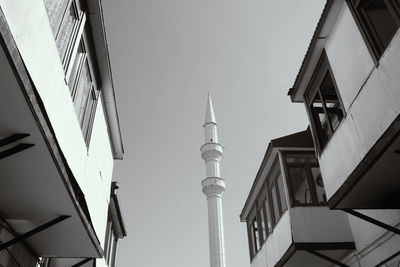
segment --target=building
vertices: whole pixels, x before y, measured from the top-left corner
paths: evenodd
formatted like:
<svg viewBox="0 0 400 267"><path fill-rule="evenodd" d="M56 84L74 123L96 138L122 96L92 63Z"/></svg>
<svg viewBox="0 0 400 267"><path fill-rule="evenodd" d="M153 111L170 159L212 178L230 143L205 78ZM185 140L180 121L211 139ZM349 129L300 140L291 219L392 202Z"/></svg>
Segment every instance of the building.
<svg viewBox="0 0 400 267"><path fill-rule="evenodd" d="M272 140L269 144L263 160L240 216L241 221L246 222L249 244L251 267L270 267L274 266L299 267L319 267L340 265L343 258L354 251L355 246L346 213L329 209L325 190L313 145L310 130L304 131Z"/></svg>
<svg viewBox="0 0 400 267"><path fill-rule="evenodd" d="M205 135L205 142L200 149L202 158L205 162L206 168L206 178L201 181L202 191L207 197L208 218L209 240L210 267L225 267L224 229L223 228L222 196L225 190L225 180L221 178L219 164L223 154L223 146L218 141L217 125L213 108L210 94L208 94L205 122L203 126Z"/></svg>
<svg viewBox="0 0 400 267"><path fill-rule="evenodd" d="M342 261L350 266L398 266L400 259L400 210L400 201L399 197L400 185L398 178L400 167L397 163L399 159L400 65L400 2L392 0L328 0L294 84L289 93L292 101L304 103L306 108L329 205L331 209L343 210L347 212L356 248L355 252Z"/></svg>
<svg viewBox="0 0 400 267"><path fill-rule="evenodd" d="M50 267L75 266L114 266L117 240L126 235L116 194L116 184L112 184L113 160L122 159L123 150L102 11L101 1L85 0L0 0L0 74L1 80L0 115L0 241L0 266L46 266Z"/></svg>

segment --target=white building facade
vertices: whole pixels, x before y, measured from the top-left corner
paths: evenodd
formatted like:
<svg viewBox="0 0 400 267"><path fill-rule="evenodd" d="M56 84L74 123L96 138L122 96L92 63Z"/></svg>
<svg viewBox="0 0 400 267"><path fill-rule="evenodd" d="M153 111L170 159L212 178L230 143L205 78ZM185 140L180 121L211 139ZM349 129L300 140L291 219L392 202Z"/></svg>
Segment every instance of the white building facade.
<svg viewBox="0 0 400 267"><path fill-rule="evenodd" d="M400 64L400 2L392 0L377 0L373 1L359 0L328 0L293 87L288 91L293 102L304 102L312 130L313 138L330 208L345 211L348 215L356 250L341 261L348 266L397 266L400 262L400 203L399 160Z"/></svg>
<svg viewBox="0 0 400 267"><path fill-rule="evenodd" d="M0 171L2 178L0 182L0 205L1 229L0 266L61 266L115 266L116 241L126 235L116 193L116 185L111 186L114 159L122 159L123 151L103 18L101 2L89 0L22 0L18 1L0 0L0 74L1 78L0 117Z"/></svg>

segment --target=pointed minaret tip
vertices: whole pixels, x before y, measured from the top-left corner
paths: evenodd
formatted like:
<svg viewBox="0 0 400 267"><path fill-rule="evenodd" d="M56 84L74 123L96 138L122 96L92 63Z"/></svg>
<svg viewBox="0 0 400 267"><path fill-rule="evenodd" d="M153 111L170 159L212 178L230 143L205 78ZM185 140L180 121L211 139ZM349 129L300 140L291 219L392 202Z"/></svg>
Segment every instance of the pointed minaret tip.
<svg viewBox="0 0 400 267"><path fill-rule="evenodd" d="M205 124L210 123L215 123L216 125L216 121L214 111L212 104L211 95L212 94L208 93L208 97L206 111Z"/></svg>

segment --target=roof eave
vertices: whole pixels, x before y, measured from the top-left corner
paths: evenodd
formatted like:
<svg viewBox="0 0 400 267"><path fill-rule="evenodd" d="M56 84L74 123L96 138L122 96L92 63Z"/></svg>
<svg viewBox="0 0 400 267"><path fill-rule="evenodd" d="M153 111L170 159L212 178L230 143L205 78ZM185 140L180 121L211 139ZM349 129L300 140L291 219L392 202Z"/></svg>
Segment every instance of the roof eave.
<svg viewBox="0 0 400 267"><path fill-rule="evenodd" d="M87 0L88 10L88 18L91 25L94 41L97 63L98 61L101 83L101 87L104 105L105 117L107 122L110 141L114 159L123 159L124 150L123 145L116 100L111 66L104 20L102 5L101 1Z"/></svg>
<svg viewBox="0 0 400 267"><path fill-rule="evenodd" d="M303 96L298 94L299 88L304 75L307 70L313 55L318 42L322 40L321 38L326 39L326 36L321 36L322 29L323 29L329 13L333 4L336 0L327 0L316 28L304 58L301 65L300 69L297 75L293 86L289 89L287 94L290 96L292 102L303 102Z"/></svg>

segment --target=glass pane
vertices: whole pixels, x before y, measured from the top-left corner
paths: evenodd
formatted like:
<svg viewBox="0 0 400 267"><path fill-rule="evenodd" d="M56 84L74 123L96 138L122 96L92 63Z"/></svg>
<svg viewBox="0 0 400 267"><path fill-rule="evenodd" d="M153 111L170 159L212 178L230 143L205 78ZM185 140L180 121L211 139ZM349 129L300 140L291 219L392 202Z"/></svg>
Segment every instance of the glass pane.
<svg viewBox="0 0 400 267"><path fill-rule="evenodd" d="M272 169L268 174L268 181L267 186L273 184L277 175L280 170L280 166L278 158L278 156L276 156L275 160L274 158L274 163Z"/></svg>
<svg viewBox="0 0 400 267"><path fill-rule="evenodd" d="M267 198L264 203L265 212L266 212L267 225L268 229L267 227L269 233L272 232L273 227L272 223L272 219L271 210L269 204L268 198Z"/></svg>
<svg viewBox="0 0 400 267"><path fill-rule="evenodd" d="M48 15L50 23L54 36L56 36L58 31L59 26L61 22L62 18L68 4L69 0L44 0L44 2Z"/></svg>
<svg viewBox="0 0 400 267"><path fill-rule="evenodd" d="M253 221L254 229L254 235L256 243L256 250L258 251L260 249L261 245L259 233L259 228L258 223L256 219L256 217Z"/></svg>
<svg viewBox="0 0 400 267"><path fill-rule="evenodd" d="M383 48L386 48L392 39L398 28L398 26L394 18L390 12L387 6L383 0L377 0L373 1L368 1L368 3L362 3L362 8L365 13L365 16L368 22L371 29L378 39L378 40ZM366 0L362 2L367 2Z"/></svg>
<svg viewBox="0 0 400 267"><path fill-rule="evenodd" d="M82 131L85 138L86 141L88 137L87 135L89 131L90 126L92 121L92 117L94 112L95 96L94 88L92 87L91 91L89 94L89 95L85 111L84 119L83 120Z"/></svg>
<svg viewBox="0 0 400 267"><path fill-rule="evenodd" d="M289 176L293 193L294 197L294 200L295 204L308 204L312 203L312 199L310 190L309 186L307 182L307 172L306 168L302 167L289 167L288 172L289 170Z"/></svg>
<svg viewBox="0 0 400 267"><path fill-rule="evenodd" d="M282 213L287 210L287 205L286 201L284 188L282 176L281 177L280 173L277 182L278 189L280 196L280 200Z"/></svg>
<svg viewBox="0 0 400 267"><path fill-rule="evenodd" d="M82 127L85 111L88 101L89 95L92 85L92 80L90 74L89 68L87 62L83 65L83 67L78 82L74 99L75 108L79 123Z"/></svg>
<svg viewBox="0 0 400 267"><path fill-rule="evenodd" d="M271 199L273 207L275 222L276 224L280 218L280 213L278 203L278 196L276 190L276 183L271 189Z"/></svg>
<svg viewBox="0 0 400 267"><path fill-rule="evenodd" d="M61 27L56 39L57 47L58 48L61 59L64 59L65 53L72 36L73 29L75 24L78 20L78 17L74 4L71 4L65 15L61 25Z"/></svg>
<svg viewBox="0 0 400 267"><path fill-rule="evenodd" d="M83 46L83 44L81 43L78 48L78 50L75 58L74 61L70 75L68 83L69 89L70 87L71 94L74 94L75 89L77 84L76 84L78 76L79 68L81 65L83 58L84 60L85 52Z"/></svg>
<svg viewBox="0 0 400 267"><path fill-rule="evenodd" d="M336 92L334 84L331 75L327 72L320 86L320 89L321 93L326 105L326 109L328 113L328 115L332 128L333 131L335 131L343 117L343 114L338 96Z"/></svg>
<svg viewBox="0 0 400 267"><path fill-rule="evenodd" d="M260 228L259 230L260 234L260 238L263 240L261 241L265 241L267 235L266 232L266 223L264 214L264 210L262 206L258 211L257 215L260 219Z"/></svg>
<svg viewBox="0 0 400 267"><path fill-rule="evenodd" d="M250 226L248 228L248 233L249 245L250 253L252 257L256 254L255 243L254 237L253 234L253 226L251 223Z"/></svg>
<svg viewBox="0 0 400 267"><path fill-rule="evenodd" d="M319 94L317 94L315 99L314 100L311 104L311 111L314 123L319 139L321 146L322 146L326 143L330 136L330 131L328 123L329 123L326 115L323 108L323 105L320 99Z"/></svg>
<svg viewBox="0 0 400 267"><path fill-rule="evenodd" d="M315 187L317 198L318 203L323 203L327 202L326 195L324 187L324 185L321 173L319 167L311 167L311 171L314 183L315 183Z"/></svg>
<svg viewBox="0 0 400 267"><path fill-rule="evenodd" d="M287 165L288 164L292 164L293 163L306 165L307 164L318 164L317 160L314 154L312 153L287 153L285 156Z"/></svg>

